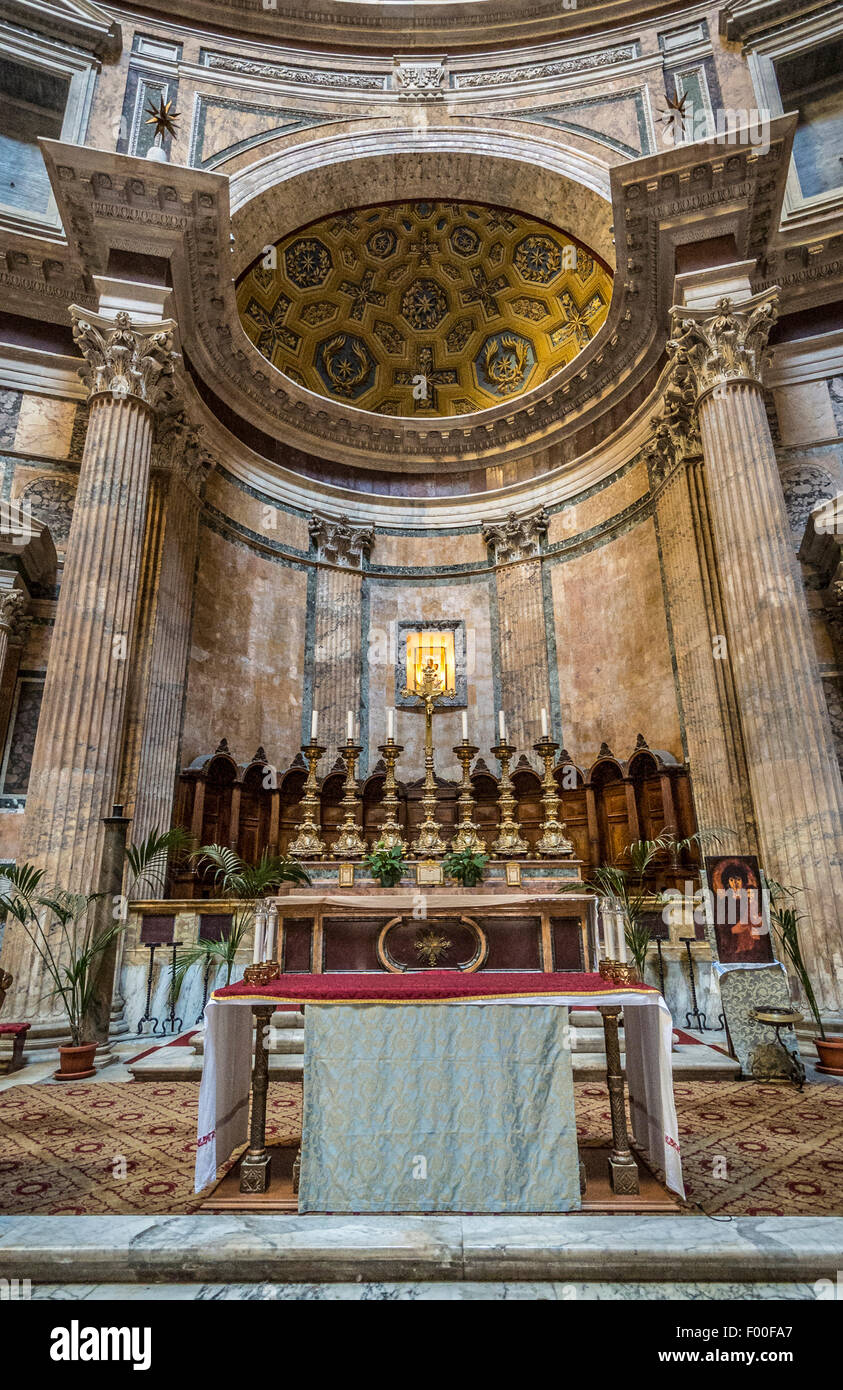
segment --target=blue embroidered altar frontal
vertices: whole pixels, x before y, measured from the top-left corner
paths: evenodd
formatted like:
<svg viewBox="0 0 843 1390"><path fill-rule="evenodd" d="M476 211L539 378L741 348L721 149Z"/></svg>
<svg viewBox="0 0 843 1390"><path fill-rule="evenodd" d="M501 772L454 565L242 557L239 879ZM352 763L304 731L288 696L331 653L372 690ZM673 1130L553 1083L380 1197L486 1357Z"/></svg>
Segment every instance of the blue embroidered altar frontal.
<svg viewBox="0 0 843 1390"><path fill-rule="evenodd" d="M565 1006L406 1004L388 1006L344 1003L309 1006L305 1014L304 1104L299 1211L304 1212L565 1212L581 1208L568 1013Z"/></svg>

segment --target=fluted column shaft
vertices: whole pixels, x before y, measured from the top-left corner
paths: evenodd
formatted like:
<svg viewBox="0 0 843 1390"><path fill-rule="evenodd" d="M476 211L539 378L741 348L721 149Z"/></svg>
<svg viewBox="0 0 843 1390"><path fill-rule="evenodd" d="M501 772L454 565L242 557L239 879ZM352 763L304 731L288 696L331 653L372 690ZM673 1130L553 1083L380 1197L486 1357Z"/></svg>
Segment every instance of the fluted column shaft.
<svg viewBox="0 0 843 1390"><path fill-rule="evenodd" d="M91 409L52 640L27 799L25 836L26 858L45 871L45 882L76 892L93 892L98 886L103 834L102 818L111 812L117 788L144 530L155 411L168 396L173 379L172 323L138 328L124 312L113 319L76 312L74 334L87 360L83 373L91 388ZM57 1004L44 1004L44 971L25 933L13 928L4 940L4 964L15 976L13 1009L21 1016L41 1022L58 1016Z"/></svg>
<svg viewBox="0 0 843 1390"><path fill-rule="evenodd" d="M547 643L543 605L541 558L532 558L498 569L497 576L499 627L501 705L506 712L508 737L518 750L530 751L541 732L540 709L550 709Z"/></svg>
<svg viewBox="0 0 843 1390"><path fill-rule="evenodd" d="M755 830L747 769L728 652L718 655L717 639L725 631L719 582L714 561L705 477L701 459L689 459L674 468L658 498L657 513L663 567L674 645L688 758L698 825L704 831L732 829L732 835L721 835L723 850L755 849Z"/></svg>
<svg viewBox="0 0 843 1390"><path fill-rule="evenodd" d="M357 714L361 697L362 575L359 571L325 567L318 570L316 599L313 707L319 711L319 736L331 753L346 740L346 714L349 709Z"/></svg>
<svg viewBox="0 0 843 1390"><path fill-rule="evenodd" d="M159 577L146 705L140 752L132 837L136 844L154 829L166 830L171 822L180 734L181 717L191 632L191 606L198 542L199 500L196 492L176 475L169 482L164 532L161 543Z"/></svg>
<svg viewBox="0 0 843 1390"><path fill-rule="evenodd" d="M763 868L770 877L799 891L794 902L801 914L804 950L821 1006L836 1011L843 999L843 789L822 689L804 592L791 547L789 526L759 378L761 354L774 313L775 292L770 291L737 304L722 298L712 310L674 310L677 320L670 348L678 372L693 379L710 496L713 532L722 587L729 654L739 707Z"/></svg>

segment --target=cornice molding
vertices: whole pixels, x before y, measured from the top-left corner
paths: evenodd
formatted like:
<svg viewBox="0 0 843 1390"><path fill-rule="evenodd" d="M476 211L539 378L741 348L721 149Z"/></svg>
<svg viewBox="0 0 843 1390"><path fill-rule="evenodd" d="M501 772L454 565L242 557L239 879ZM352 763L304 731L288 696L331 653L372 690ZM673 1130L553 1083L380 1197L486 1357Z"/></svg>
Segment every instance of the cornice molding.
<svg viewBox="0 0 843 1390"><path fill-rule="evenodd" d="M109 13L87 0L5 0L2 7L4 20L88 51L104 59L115 60L122 50L122 33L120 25Z"/></svg>

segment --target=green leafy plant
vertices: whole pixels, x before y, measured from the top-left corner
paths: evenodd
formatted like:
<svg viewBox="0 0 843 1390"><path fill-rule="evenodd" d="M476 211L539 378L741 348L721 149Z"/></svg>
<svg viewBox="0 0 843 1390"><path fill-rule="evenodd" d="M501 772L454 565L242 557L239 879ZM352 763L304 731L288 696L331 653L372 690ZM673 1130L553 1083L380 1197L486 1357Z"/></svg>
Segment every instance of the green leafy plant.
<svg viewBox="0 0 843 1390"><path fill-rule="evenodd" d="M191 835L181 827L173 827L163 833L154 827L144 841L126 847L126 861L129 871L128 896L137 896L141 889L154 890L164 887L167 873L168 861L171 856L178 858L190 851L195 843Z"/></svg>
<svg viewBox="0 0 843 1390"><path fill-rule="evenodd" d="M450 853L443 861L443 871L449 877L454 879L465 887L473 887L481 881L484 875L489 856L469 849L463 849Z"/></svg>
<svg viewBox="0 0 843 1390"><path fill-rule="evenodd" d="M372 852L364 858L364 863L374 878L378 879L382 887L393 887L398 884L407 870L407 865L400 846L393 846L388 848L379 841L373 848Z"/></svg>
<svg viewBox="0 0 843 1390"><path fill-rule="evenodd" d="M125 922L119 919L98 930L96 915L89 910L103 895L98 893L75 894L61 888L48 888L44 883L44 871L26 863L7 867L3 874L9 887L0 897L0 910L16 920L28 935L40 957L51 985L48 996L60 1000L67 1018L72 1045L77 1046L94 1039L91 1007L97 986L99 968L104 955L125 927ZM144 842L126 850L126 861L129 868L127 895L134 893L141 882L154 882L170 851L184 846L186 833L180 830L163 832L153 830Z"/></svg>
<svg viewBox="0 0 843 1390"><path fill-rule="evenodd" d="M784 899L793 899L797 890L786 887L765 876L764 881L769 897L771 922L779 947L791 966L816 1024L821 1038L827 1039L807 965L803 957L799 931L799 924L802 916L791 901L785 903Z"/></svg>
<svg viewBox="0 0 843 1390"><path fill-rule="evenodd" d="M254 923L257 903L270 894L283 882L310 883L310 876L299 861L264 850L257 864L249 865L227 846L207 845L195 851L193 857L199 867L212 872L213 882L223 897L236 899L244 904L233 912L230 933L218 940L202 939L178 954L173 977L173 989L177 998L189 968L198 962L226 969L225 983L230 985L237 954L244 937Z"/></svg>

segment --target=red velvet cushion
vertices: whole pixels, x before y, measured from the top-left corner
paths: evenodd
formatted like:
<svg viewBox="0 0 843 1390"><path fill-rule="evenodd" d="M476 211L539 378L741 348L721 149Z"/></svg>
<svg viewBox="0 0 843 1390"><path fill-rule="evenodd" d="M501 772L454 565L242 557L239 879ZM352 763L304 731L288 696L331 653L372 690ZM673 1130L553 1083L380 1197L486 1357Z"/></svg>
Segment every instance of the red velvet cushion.
<svg viewBox="0 0 843 1390"><path fill-rule="evenodd" d="M29 1030L31 1024L27 1022L23 1023L0 1023L0 1035L5 1034L11 1034L18 1035Z"/></svg>

